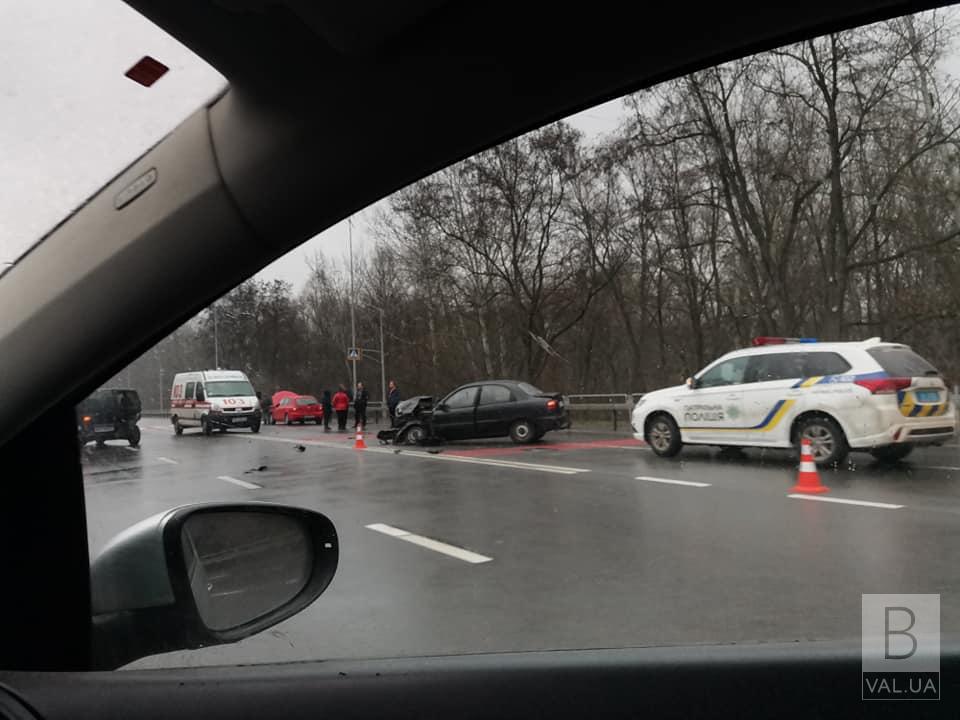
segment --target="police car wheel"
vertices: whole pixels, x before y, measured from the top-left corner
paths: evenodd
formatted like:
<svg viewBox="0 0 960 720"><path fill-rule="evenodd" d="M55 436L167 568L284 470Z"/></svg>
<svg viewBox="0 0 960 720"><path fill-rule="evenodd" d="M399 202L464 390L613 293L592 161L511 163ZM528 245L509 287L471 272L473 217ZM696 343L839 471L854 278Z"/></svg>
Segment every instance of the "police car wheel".
<svg viewBox="0 0 960 720"><path fill-rule="evenodd" d="M902 443L900 444L884 446L874 448L870 451L874 458L881 462L890 463L896 462L906 457L913 449L912 445Z"/></svg>
<svg viewBox="0 0 960 720"><path fill-rule="evenodd" d="M798 428L797 437L798 443L802 440L809 440L814 461L818 464L823 465L840 464L845 460L849 450L843 431L832 418L825 416L815 416L803 420Z"/></svg>
<svg viewBox="0 0 960 720"><path fill-rule="evenodd" d="M645 434L647 442L656 455L663 457L673 457L680 451L682 444L679 429L673 418L665 413L658 413L648 420Z"/></svg>

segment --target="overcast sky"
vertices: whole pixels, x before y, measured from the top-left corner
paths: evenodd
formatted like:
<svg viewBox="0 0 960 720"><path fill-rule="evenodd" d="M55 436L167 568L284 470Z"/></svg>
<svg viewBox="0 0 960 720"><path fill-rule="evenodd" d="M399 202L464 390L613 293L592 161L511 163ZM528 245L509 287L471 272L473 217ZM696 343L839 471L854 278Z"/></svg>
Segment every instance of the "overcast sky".
<svg viewBox="0 0 960 720"><path fill-rule="evenodd" d="M116 174L221 90L225 82L219 74L119 0L0 0L0 219L0 272ZM328 258L345 264L347 253L347 223L341 222L262 270L259 277L287 279L300 288L308 275L306 260L321 251ZM614 130L624 114L618 99L567 119L591 140ZM123 75L143 55L152 55L172 69L152 87L144 89ZM368 208L354 218L354 253L361 256L373 243L369 230L375 212ZM953 76L960 72L960 56L953 56L945 65Z"/></svg>

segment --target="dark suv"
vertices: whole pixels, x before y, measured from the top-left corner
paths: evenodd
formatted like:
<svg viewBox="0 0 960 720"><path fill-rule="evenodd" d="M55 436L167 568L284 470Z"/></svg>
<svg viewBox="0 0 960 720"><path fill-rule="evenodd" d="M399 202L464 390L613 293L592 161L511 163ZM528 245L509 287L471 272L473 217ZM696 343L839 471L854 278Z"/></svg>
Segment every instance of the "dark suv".
<svg viewBox="0 0 960 720"><path fill-rule="evenodd" d="M81 448L90 441L95 441L101 448L108 439L126 439L132 447L138 447L141 435L137 422L141 415L141 402L137 391L130 389L101 389L96 391L77 406L77 423L79 443Z"/></svg>

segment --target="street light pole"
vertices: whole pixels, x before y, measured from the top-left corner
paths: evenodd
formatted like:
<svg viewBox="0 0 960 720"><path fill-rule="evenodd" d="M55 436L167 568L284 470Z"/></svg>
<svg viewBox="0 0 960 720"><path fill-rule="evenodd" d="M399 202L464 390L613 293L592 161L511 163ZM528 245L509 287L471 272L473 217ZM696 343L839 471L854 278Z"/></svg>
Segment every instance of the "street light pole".
<svg viewBox="0 0 960 720"><path fill-rule="evenodd" d="M355 307L353 250L352 239L352 217L348 219L349 264L350 274L350 306L351 328L351 348L355 350L357 346L356 339ZM357 385L357 361L355 355L352 359L352 390L354 393Z"/></svg>
<svg viewBox="0 0 960 720"><path fill-rule="evenodd" d="M384 312L382 308L378 308L379 312L379 329L380 333L379 342L380 355L381 375L381 382L382 400L381 413L385 410L387 406L386 375L385 368L384 337L383 327L384 325Z"/></svg>

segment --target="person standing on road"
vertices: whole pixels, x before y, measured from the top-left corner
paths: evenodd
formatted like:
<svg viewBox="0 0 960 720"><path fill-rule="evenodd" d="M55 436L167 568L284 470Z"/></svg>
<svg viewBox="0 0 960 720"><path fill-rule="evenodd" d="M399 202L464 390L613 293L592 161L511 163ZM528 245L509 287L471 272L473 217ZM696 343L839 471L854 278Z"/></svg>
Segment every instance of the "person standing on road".
<svg viewBox="0 0 960 720"><path fill-rule="evenodd" d="M394 380L390 380L388 386L387 405L389 417L391 424L395 416L397 406L400 401L400 392Z"/></svg>
<svg viewBox="0 0 960 720"><path fill-rule="evenodd" d="M259 402L261 411L262 420L263 424L268 425L271 423L272 409L272 405L271 398L264 398L261 391L257 391L256 396Z"/></svg>
<svg viewBox="0 0 960 720"><path fill-rule="evenodd" d="M354 428L360 427L366 427L367 423L367 417L366 413L369 395L362 382L358 382L354 399Z"/></svg>
<svg viewBox="0 0 960 720"><path fill-rule="evenodd" d="M350 401L344 386L341 384L338 391L332 398L332 406L337 415L338 427L338 432L343 432L346 428L346 424Z"/></svg>
<svg viewBox="0 0 960 720"><path fill-rule="evenodd" d="M323 411L324 425L324 431L329 433L331 418L333 412L331 394L329 390L325 389L322 394L321 401L321 406Z"/></svg>

